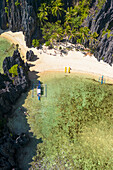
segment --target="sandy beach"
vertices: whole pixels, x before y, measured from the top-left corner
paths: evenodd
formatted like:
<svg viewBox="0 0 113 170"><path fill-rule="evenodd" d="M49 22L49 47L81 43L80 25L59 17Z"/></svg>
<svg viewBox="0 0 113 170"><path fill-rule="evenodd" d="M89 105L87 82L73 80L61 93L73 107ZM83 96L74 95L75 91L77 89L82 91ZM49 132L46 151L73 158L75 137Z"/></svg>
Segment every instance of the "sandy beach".
<svg viewBox="0 0 113 170"><path fill-rule="evenodd" d="M15 44L19 44L20 51L21 53L24 57L24 61L26 61L25 57L27 50L32 50L37 57L37 60L32 62L27 62L34 65L30 68L31 71L35 71L40 73L39 74L46 71L64 71L66 66L71 68L71 73L75 72L77 73L81 73L90 74L97 77L104 75L104 77L108 80L109 78L112 82L113 80L113 67L102 61L98 62L96 58L92 55L92 56L87 55L86 57L82 52L74 50L69 51L67 55L64 55L64 53L61 57L60 53L55 54L54 50L46 50L48 49L42 50L41 49L37 50L36 48L28 48L24 39L24 36L22 32L16 32L14 33L10 31L9 31L1 34L0 36L5 38ZM44 48L46 48L45 46Z"/></svg>

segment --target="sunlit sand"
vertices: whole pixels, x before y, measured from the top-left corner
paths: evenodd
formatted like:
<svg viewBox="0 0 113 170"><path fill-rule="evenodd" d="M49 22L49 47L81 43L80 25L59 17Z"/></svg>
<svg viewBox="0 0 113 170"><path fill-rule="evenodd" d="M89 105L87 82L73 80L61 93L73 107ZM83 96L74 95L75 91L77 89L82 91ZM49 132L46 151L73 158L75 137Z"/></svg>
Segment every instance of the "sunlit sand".
<svg viewBox="0 0 113 170"><path fill-rule="evenodd" d="M25 57L27 50L32 50L34 53L38 58L37 60L32 62L27 62L35 65L30 68L31 71L36 71L40 73L44 72L45 71L64 71L65 69L65 67L70 67L72 73L75 72L91 74L94 76L94 75L99 76L104 75L104 77L112 80L113 78L113 67L110 66L106 63L102 61L98 62L96 58L93 56L88 56L90 55L84 56L83 52L77 51L73 48L73 50L68 52L68 54L67 55L63 54L61 55L59 51L57 49L56 52L52 49L53 50L45 49L48 47L43 47L43 51L42 49L37 50L36 48L29 48L26 46L26 42L25 42L23 33L21 32L11 33L13 32L9 31L1 34L0 36L5 38L9 40L13 43L15 44L19 44L19 48L21 53L24 57L25 62L26 61Z"/></svg>

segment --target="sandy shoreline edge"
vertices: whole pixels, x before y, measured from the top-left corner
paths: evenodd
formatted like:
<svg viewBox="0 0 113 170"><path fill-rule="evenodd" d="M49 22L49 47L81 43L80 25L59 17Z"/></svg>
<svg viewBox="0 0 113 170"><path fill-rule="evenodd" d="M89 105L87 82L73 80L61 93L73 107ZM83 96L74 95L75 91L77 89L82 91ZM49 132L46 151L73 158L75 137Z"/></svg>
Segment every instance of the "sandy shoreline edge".
<svg viewBox="0 0 113 170"><path fill-rule="evenodd" d="M110 66L106 63L102 61L98 62L96 58L92 56L93 57L88 56L84 57L84 56L81 52L75 51L70 51L67 53L69 54L62 57L60 55L54 56L48 54L36 49L37 48L28 48L24 39L24 36L22 32L16 32L14 33L10 31L9 31L1 34L0 37L6 38L9 41L15 44L19 44L20 52L24 57L24 61L26 61L25 57L28 50L32 50L34 53L34 54L38 56L38 58L36 61L32 62L27 62L33 64L34 66L29 69L32 71L40 72L37 74L40 76L46 72L54 72L58 71L60 72L64 72L65 67L71 67L71 73L79 74L81 75L85 75L91 78L91 77L96 79L96 80L103 75L104 75L105 79L106 79L106 83L112 83L113 85L113 67ZM54 51L50 50L48 51L51 53Z"/></svg>

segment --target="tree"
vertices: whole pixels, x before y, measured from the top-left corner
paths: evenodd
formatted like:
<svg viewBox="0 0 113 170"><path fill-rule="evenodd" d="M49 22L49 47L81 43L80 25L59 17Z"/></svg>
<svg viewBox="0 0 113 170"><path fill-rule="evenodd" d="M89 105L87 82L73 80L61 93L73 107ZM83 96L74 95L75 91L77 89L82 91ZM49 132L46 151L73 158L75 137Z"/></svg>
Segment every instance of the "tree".
<svg viewBox="0 0 113 170"><path fill-rule="evenodd" d="M81 21L81 25L83 21L88 15L89 10L90 0L81 0L83 1L79 1L79 5L76 7L75 5L75 9L77 9L78 15L79 17L80 15Z"/></svg>
<svg viewBox="0 0 113 170"><path fill-rule="evenodd" d="M59 19L59 15L60 17L63 11L64 11L63 6L63 2L62 4L61 0L54 0L56 1L52 1L52 10L51 8L53 16L54 16L58 17L56 18Z"/></svg>
<svg viewBox="0 0 113 170"><path fill-rule="evenodd" d="M70 40L71 39L75 37L75 34L77 30L80 26L80 18L78 15L77 17L78 9L77 7L72 8L71 6L70 8L68 7L66 12L64 26L65 32L64 30L64 35L66 38L66 44L67 46L67 42L68 36Z"/></svg>
<svg viewBox="0 0 113 170"><path fill-rule="evenodd" d="M94 46L92 45L96 44L94 43L98 41L97 39L98 35L95 31L94 33L90 33L89 36L89 46L90 48Z"/></svg>
<svg viewBox="0 0 113 170"><path fill-rule="evenodd" d="M61 21L58 21L54 23L47 22L42 29L43 38L47 41L50 42L50 43L53 47L53 43L56 43L56 41L59 41L59 43L63 36L63 29L61 25L60 26Z"/></svg>
<svg viewBox="0 0 113 170"><path fill-rule="evenodd" d="M76 38L78 43L83 43L81 44L85 43L86 39L87 40L89 36L89 28L87 27L81 27L75 34Z"/></svg>
<svg viewBox="0 0 113 170"><path fill-rule="evenodd" d="M35 47L39 47L39 40L35 39L32 40L32 45Z"/></svg>
<svg viewBox="0 0 113 170"><path fill-rule="evenodd" d="M41 6L42 7L39 7L38 11L37 16L40 22L40 26L43 26L44 24L48 19L47 15L48 17L48 5L47 7L46 3L42 3Z"/></svg>

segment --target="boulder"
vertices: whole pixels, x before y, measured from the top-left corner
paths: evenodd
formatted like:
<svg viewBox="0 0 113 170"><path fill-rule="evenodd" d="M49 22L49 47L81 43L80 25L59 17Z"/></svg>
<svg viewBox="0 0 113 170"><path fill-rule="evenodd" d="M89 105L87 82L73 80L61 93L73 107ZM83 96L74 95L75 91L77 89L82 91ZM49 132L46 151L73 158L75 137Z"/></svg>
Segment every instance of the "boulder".
<svg viewBox="0 0 113 170"><path fill-rule="evenodd" d="M20 134L16 139L16 144L21 145L19 146L24 146L25 145L29 142L29 138L28 135L27 135L24 133Z"/></svg>
<svg viewBox="0 0 113 170"><path fill-rule="evenodd" d="M26 60L28 61L32 61L35 56L33 51L31 50L29 51L27 51L26 56Z"/></svg>

